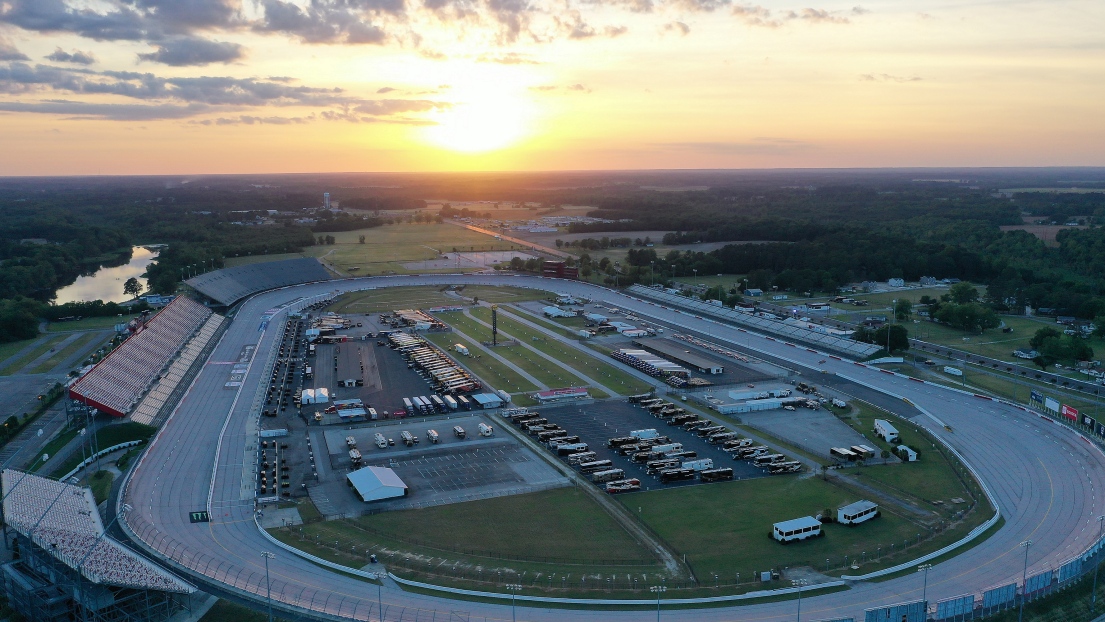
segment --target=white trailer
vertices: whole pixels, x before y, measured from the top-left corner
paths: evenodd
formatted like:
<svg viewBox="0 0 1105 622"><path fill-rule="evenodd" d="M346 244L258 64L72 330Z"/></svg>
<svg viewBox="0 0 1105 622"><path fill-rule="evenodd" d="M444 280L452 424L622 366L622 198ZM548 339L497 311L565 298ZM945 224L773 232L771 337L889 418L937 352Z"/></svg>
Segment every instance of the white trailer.
<svg viewBox="0 0 1105 622"><path fill-rule="evenodd" d="M874 433L888 443L895 443L899 441L899 433L895 427L886 420L876 419L874 421Z"/></svg>
<svg viewBox="0 0 1105 622"><path fill-rule="evenodd" d="M961 377L963 376L963 371L958 368L949 366L945 366L943 369L944 372L950 375Z"/></svg>
<svg viewBox="0 0 1105 622"><path fill-rule="evenodd" d="M377 447L381 448L385 448L389 445L386 437L380 433L375 433L374 438L375 443Z"/></svg>
<svg viewBox="0 0 1105 622"><path fill-rule="evenodd" d="M706 458L704 459L700 459L688 461L684 461L682 464L682 469L691 469L695 471L702 471L712 469L715 467L712 459Z"/></svg>
<svg viewBox="0 0 1105 622"><path fill-rule="evenodd" d="M493 427L485 423L480 423L478 426L478 432L480 436L489 437L493 435Z"/></svg>
<svg viewBox="0 0 1105 622"><path fill-rule="evenodd" d="M629 436L641 440L648 440L658 438L660 435L656 429L644 429L640 430L630 431Z"/></svg>
<svg viewBox="0 0 1105 622"><path fill-rule="evenodd" d="M445 395L443 399L446 405L449 410L458 410L458 404L456 400L451 396Z"/></svg>
<svg viewBox="0 0 1105 622"><path fill-rule="evenodd" d="M459 343L454 345L454 350L458 353L465 356L469 356L469 349L464 345Z"/></svg>

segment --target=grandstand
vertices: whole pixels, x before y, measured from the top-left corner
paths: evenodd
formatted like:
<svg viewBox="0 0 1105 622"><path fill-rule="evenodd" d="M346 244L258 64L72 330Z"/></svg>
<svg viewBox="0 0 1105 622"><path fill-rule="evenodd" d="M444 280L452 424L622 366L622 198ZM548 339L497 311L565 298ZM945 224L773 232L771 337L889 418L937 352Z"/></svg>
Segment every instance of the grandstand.
<svg viewBox="0 0 1105 622"><path fill-rule="evenodd" d="M82 377L69 387L70 398L121 418L136 408L141 396L160 378L171 360L200 329L205 326L212 314L210 310L187 297L180 296L154 316L142 327Z"/></svg>
<svg viewBox="0 0 1105 622"><path fill-rule="evenodd" d="M167 620L188 605L188 597L197 591L194 587L107 536L91 490L8 468L0 474L4 497L2 506L6 527L15 532L20 554L2 567L3 586L11 607L28 619L44 622L78 619L99 622L114 620Z"/></svg>
<svg viewBox="0 0 1105 622"><path fill-rule="evenodd" d="M270 289L299 284L327 280L331 278L330 274L316 258L301 258L278 261L251 264L217 270L194 277L184 282L200 293L225 306L229 306L252 294Z"/></svg>
<svg viewBox="0 0 1105 622"><path fill-rule="evenodd" d="M178 357L172 363L160 380L142 399L131 415L133 421L148 425L159 425L159 415L164 415L162 409L173 393L181 384L194 363L200 356L225 322L225 318L213 313L206 321L199 331L185 346Z"/></svg>
<svg viewBox="0 0 1105 622"><path fill-rule="evenodd" d="M859 358L864 358L878 352L881 348L877 346L787 323L783 321L771 319L713 304L689 297L668 293L663 290L637 285L627 288L627 293L668 305L675 308L702 315L706 315L794 341Z"/></svg>

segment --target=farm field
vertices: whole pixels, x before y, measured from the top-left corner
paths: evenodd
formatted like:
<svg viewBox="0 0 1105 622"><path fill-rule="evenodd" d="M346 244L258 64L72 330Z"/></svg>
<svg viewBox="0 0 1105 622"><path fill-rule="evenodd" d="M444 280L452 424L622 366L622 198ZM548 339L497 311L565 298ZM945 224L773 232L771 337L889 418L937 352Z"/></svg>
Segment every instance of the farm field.
<svg viewBox="0 0 1105 622"><path fill-rule="evenodd" d="M376 553L389 569L406 575L409 567L424 569L440 578L496 583L528 577L527 582L552 577L557 588L562 577L578 581L582 575L607 576L612 572L657 573L664 571L651 552L628 535L596 502L578 488L568 488L411 510L388 512L351 519L314 522L292 528L270 530L274 536L287 543L330 560L358 567L365 565L368 552Z"/></svg>
<svg viewBox="0 0 1105 622"><path fill-rule="evenodd" d="M374 228L325 234L335 236L335 245L312 246L304 250L304 255L319 257L344 273L363 276L385 274L404 274L422 272L456 272L454 268L425 270L417 268L407 268L406 263L437 259L441 253L464 251L522 250L520 246L450 224L408 224L388 225ZM366 237L365 244L359 244L359 238L362 234Z"/></svg>
<svg viewBox="0 0 1105 622"><path fill-rule="evenodd" d="M579 372L585 374L621 395L632 395L647 392L651 387L615 365L583 353L571 346L557 341L536 330L500 314L499 325L501 329L518 338L535 348L557 359ZM485 321L490 321L490 310L485 308L472 310L473 315ZM533 316L525 315L526 320ZM509 312L518 312L512 308Z"/></svg>
<svg viewBox="0 0 1105 622"><path fill-rule="evenodd" d="M864 498L859 494L816 477L793 475L677 488L624 495L619 498L631 511L639 511L640 518L680 553L684 554L699 580L707 582L715 575L731 582L738 572L743 577L773 568L809 566L828 574L839 574L845 564L859 563L861 573L891 566L930 550L936 550L961 537L959 531L949 531L934 538L915 543L917 535L927 533L923 527L884 508L880 517L858 526L824 525L824 537L782 545L769 536L772 523L808 515L815 515Z"/></svg>

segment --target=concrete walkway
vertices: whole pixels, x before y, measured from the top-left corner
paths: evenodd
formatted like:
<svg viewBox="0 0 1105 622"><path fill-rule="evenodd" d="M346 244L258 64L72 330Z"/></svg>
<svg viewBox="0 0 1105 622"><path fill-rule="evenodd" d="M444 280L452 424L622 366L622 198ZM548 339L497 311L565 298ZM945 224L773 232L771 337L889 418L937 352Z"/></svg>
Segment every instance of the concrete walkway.
<svg viewBox="0 0 1105 622"><path fill-rule="evenodd" d="M555 365L592 387L601 390L611 397L616 397L620 394L573 368L569 365L539 350L519 339L513 337L507 333L500 330L500 334L510 339L514 339L521 346L531 352ZM463 313L472 320L484 326L490 328L490 324L472 316L470 310L466 309ZM503 314L511 319L521 320L515 316L503 312ZM558 343L563 340L557 339Z"/></svg>
<svg viewBox="0 0 1105 622"><path fill-rule="evenodd" d="M514 371L533 384L541 390L547 390L550 388L525 371L517 367L501 356L495 353L490 349L482 345L480 341L469 336L453 327L453 333L464 339L470 341L477 348Z"/></svg>

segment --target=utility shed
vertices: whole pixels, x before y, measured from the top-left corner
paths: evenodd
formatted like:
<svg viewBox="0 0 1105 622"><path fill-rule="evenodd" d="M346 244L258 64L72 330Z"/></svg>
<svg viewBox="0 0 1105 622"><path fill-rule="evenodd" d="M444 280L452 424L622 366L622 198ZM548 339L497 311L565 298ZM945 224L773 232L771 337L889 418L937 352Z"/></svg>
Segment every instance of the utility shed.
<svg viewBox="0 0 1105 622"><path fill-rule="evenodd" d="M347 474L347 481L364 502L369 502L404 496L408 493L408 487L391 468L368 466Z"/></svg>

